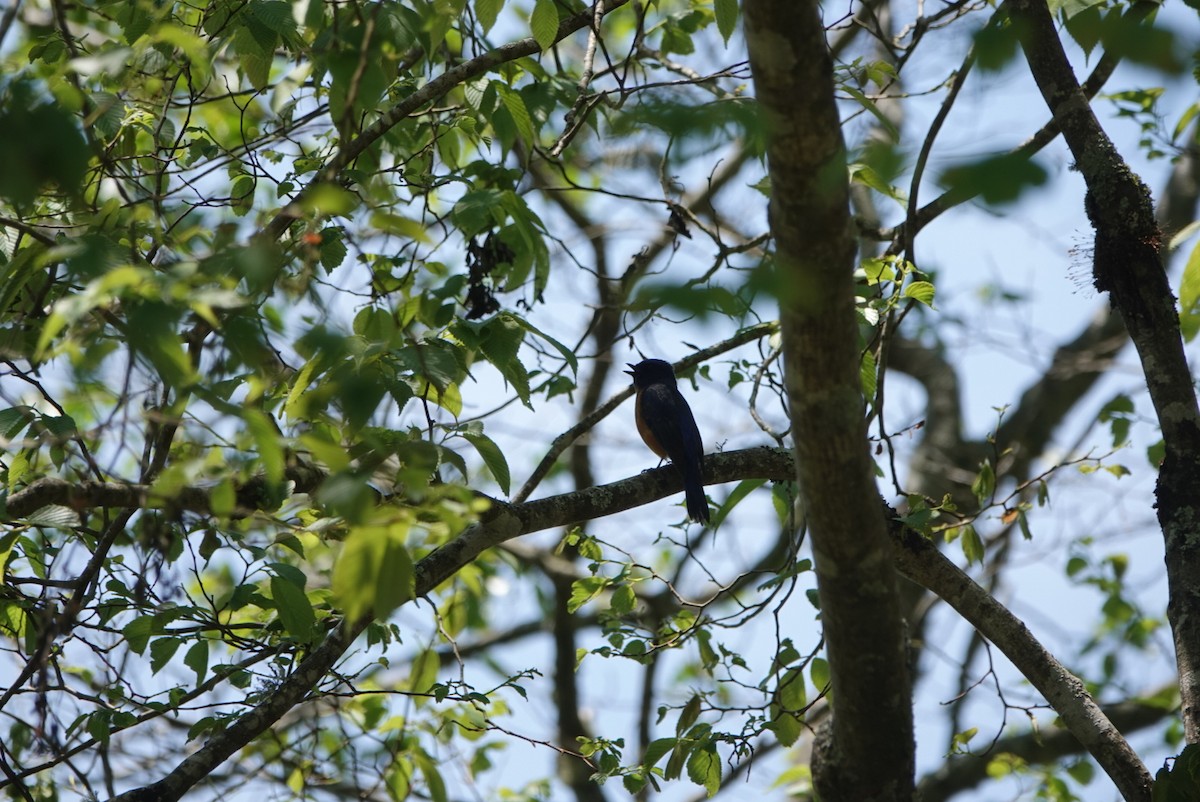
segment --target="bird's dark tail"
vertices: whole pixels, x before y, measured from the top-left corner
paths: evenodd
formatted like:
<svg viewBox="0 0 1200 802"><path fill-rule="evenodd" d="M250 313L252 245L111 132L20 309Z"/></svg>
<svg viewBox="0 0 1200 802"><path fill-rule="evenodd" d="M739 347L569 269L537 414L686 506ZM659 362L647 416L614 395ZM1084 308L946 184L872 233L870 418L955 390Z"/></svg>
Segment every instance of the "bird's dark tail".
<svg viewBox="0 0 1200 802"><path fill-rule="evenodd" d="M687 466L683 468L686 505L689 517L694 521L704 524L709 522L709 508L704 489L701 464Z"/></svg>

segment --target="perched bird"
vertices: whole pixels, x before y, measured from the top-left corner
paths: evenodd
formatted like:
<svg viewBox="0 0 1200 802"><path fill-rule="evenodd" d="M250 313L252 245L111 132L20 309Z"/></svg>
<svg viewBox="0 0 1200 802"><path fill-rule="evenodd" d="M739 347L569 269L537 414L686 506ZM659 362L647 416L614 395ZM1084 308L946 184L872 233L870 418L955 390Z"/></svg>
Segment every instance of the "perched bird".
<svg viewBox="0 0 1200 802"><path fill-rule="evenodd" d="M683 395L679 391L671 363L658 359L647 359L637 364L629 364L630 370L624 372L632 376L636 391L635 417L638 431L648 447L660 457L669 459L682 472L688 515L692 520L702 523L709 522L709 509L704 490L702 469L703 455L703 443L691 410Z"/></svg>

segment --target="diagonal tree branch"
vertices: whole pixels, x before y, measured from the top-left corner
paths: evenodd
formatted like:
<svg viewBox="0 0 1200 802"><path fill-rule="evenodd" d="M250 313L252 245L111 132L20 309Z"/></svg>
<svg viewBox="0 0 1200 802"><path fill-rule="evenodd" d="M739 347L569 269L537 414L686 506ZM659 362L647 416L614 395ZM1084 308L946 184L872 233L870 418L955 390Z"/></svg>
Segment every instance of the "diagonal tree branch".
<svg viewBox="0 0 1200 802"><path fill-rule="evenodd" d="M1165 538L1169 597L1168 616L1172 625L1180 683L1185 735L1190 743L1200 742L1200 412L1179 329L1179 319L1160 253L1162 239L1148 189L1130 170L1096 118L1071 69L1047 5L1039 0L1012 0L1012 14L1029 67L1049 109L1060 122L1061 130L1088 188L1084 206L1095 230L1093 276L1095 289L1106 292L1124 321L1143 367L1149 393L1163 434L1166 455L1160 470L1156 489L1158 518Z"/></svg>
<svg viewBox="0 0 1200 802"><path fill-rule="evenodd" d="M985 637L997 646L1022 674L1048 701L1074 736L1092 755L1113 781L1127 802L1150 799L1151 776L1141 760L1087 692L1083 683L1054 658L1033 636L1022 622L941 553L933 542L892 518L892 536L897 567L909 578L927 588L949 604Z"/></svg>
<svg viewBox="0 0 1200 802"><path fill-rule="evenodd" d="M989 779L988 768L991 758L1004 754L1016 755L1030 764L1048 764L1081 751L1082 745L1069 729L1059 726L1051 726L1001 738L992 745L986 754L954 756L933 772L922 778L918 785L918 792L921 802L941 802L960 792L973 788ZM1102 711L1115 727L1125 734L1154 726L1174 714L1172 708L1138 700L1128 700L1115 704L1103 706Z"/></svg>
<svg viewBox="0 0 1200 802"><path fill-rule="evenodd" d="M1058 664L1019 621L941 554L931 542L892 519L889 555L906 575L947 600L1031 677L1079 741L1087 746L1111 775L1112 755L1120 755L1123 741L1077 680ZM682 479L676 471L667 466L608 485L516 505L499 504L448 543L422 558L415 566L417 599L426 596L484 551L516 537L637 507L655 498L682 491ZM307 697L370 622L368 618L336 629L265 700L212 738L159 781L118 795L119 802L175 802L223 762L254 739ZM755 478L789 482L796 473L792 455L784 449L758 448L710 455L706 459L707 482L721 482ZM881 505L880 518L895 513ZM1134 755L1127 766L1141 766Z"/></svg>

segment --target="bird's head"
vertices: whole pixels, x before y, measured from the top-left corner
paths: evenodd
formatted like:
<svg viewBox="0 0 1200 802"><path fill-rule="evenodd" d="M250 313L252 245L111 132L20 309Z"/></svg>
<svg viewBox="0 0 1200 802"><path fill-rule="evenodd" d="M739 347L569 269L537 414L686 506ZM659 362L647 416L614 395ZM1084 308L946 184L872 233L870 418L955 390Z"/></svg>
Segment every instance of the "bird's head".
<svg viewBox="0 0 1200 802"><path fill-rule="evenodd" d="M676 381L674 371L670 363L660 359L648 359L636 364L629 363L630 370L624 372L632 376L634 385L639 388L644 388L653 384L663 383L674 385Z"/></svg>

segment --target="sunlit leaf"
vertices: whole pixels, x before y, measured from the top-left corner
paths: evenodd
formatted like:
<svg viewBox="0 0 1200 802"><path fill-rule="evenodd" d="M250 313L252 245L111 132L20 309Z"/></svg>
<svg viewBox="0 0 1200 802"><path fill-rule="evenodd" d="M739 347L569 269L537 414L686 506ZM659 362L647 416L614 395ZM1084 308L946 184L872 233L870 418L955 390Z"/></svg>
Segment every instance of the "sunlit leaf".
<svg viewBox="0 0 1200 802"><path fill-rule="evenodd" d="M552 0L535 0L533 11L530 17L530 28L534 38L542 50L548 49L554 42L557 36L559 21L556 3Z"/></svg>

